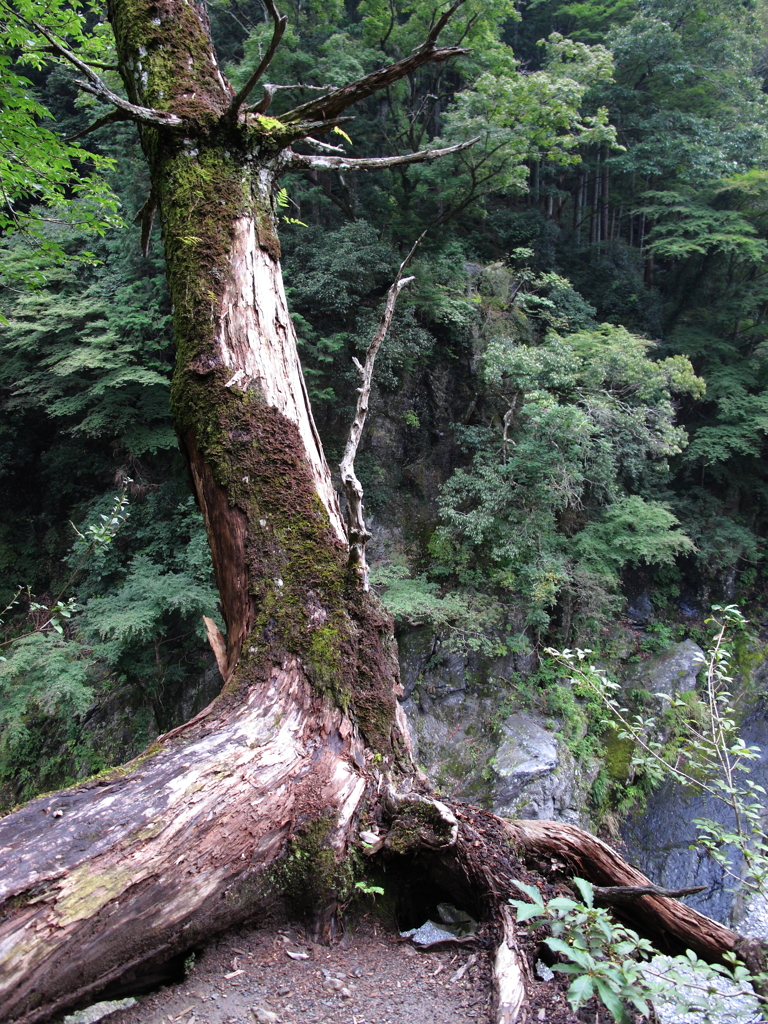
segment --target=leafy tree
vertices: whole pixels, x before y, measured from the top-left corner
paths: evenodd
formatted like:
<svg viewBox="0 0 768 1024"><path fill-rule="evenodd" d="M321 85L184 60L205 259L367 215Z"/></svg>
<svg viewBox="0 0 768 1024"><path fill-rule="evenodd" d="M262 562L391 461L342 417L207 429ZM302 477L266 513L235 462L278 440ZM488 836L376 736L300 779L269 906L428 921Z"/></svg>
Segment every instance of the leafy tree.
<svg viewBox="0 0 768 1024"><path fill-rule="evenodd" d="M117 222L117 202L101 174L110 164L109 160L87 150L73 140L64 139L52 127L48 109L31 91L31 80L24 74L41 70L51 58L44 48L31 45L29 26L34 19L43 18L51 30L67 37L89 58L98 61L105 51L105 35L91 32L82 14L90 12L89 6L57 0L46 4L22 0L21 4L3 5L0 14L0 104L2 108L2 140L0 144L0 230L5 237L18 233L30 244L21 267L16 262L4 267L4 275L12 280L44 279L35 254L61 259L71 255L50 228L51 222L103 235L108 226ZM82 249L75 255L87 260L91 255Z"/></svg>
<svg viewBox="0 0 768 1024"><path fill-rule="evenodd" d="M467 429L464 436L473 456L470 468L458 469L442 491L442 523L431 545L441 572L469 587L493 587L522 599L531 626L546 630L552 610L565 591L578 601L590 600L578 613L599 622L627 564L672 562L677 554L693 549L692 541L677 529L678 521L653 494L663 487L668 472L667 459L685 447L685 433L674 425L673 395L701 395L703 388L687 360L677 357L656 361L649 358L649 342L606 324L600 330L582 331L563 338L551 332L540 346L523 345L508 337L490 342L483 360L483 376L499 418L495 426ZM573 620L570 612L564 624L567 633Z"/></svg>

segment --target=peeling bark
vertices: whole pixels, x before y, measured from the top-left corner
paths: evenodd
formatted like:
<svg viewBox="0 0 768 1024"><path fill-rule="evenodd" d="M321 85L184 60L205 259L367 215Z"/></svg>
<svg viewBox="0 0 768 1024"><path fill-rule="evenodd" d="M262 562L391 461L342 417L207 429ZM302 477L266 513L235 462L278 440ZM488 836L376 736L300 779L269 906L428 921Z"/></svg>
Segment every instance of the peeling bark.
<svg viewBox="0 0 768 1024"><path fill-rule="evenodd" d="M298 426L315 486L327 511L330 523L339 540L346 544L346 533L338 503L313 417L297 351L296 335L287 305L280 266L258 243L256 221L252 216L236 219L232 231L232 245L228 260L230 275L222 295L216 342L222 362L230 375L224 386L246 391L256 385L263 401Z"/></svg>
<svg viewBox="0 0 768 1024"><path fill-rule="evenodd" d="M39 798L0 821L0 1004L2 1021L34 1022L90 996L128 970L165 959L268 906L278 898L278 884L268 871L300 836L303 824L320 819L324 822L324 841L337 857L344 855L363 796L377 787L377 775L367 770L364 744L349 717L315 695L298 661L290 660L243 693L221 700L217 709L195 724L176 730L134 763L72 790Z"/></svg>
<svg viewBox="0 0 768 1024"><path fill-rule="evenodd" d="M496 990L496 1017L498 1024L515 1024L520 1018L525 1002L527 985L530 981L530 971L526 960L520 955L515 923L509 908L505 907L501 910L503 922L503 937L497 951L494 963L494 979Z"/></svg>

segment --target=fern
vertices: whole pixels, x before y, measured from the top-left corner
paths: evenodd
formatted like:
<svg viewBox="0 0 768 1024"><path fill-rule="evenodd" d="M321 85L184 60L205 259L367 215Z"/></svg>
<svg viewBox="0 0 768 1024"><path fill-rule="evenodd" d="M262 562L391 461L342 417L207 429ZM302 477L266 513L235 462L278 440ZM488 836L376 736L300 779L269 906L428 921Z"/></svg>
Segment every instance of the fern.
<svg viewBox="0 0 768 1024"><path fill-rule="evenodd" d="M349 135L343 130L338 126L333 127L333 133L340 136L351 145L353 144L351 139Z"/></svg>

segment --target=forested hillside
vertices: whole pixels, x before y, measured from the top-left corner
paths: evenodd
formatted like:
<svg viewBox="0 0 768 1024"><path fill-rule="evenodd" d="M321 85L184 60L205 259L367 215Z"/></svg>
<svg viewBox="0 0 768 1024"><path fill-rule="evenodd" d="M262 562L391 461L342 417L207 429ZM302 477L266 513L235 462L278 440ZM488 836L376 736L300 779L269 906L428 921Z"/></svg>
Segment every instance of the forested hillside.
<svg viewBox="0 0 768 1024"><path fill-rule="evenodd" d="M386 155L480 136L473 148L443 161L376 171L311 169L287 174L279 200L285 276L316 418L332 465L340 458L358 383L352 360L366 348L397 264L419 234L426 233L375 372L371 416L357 465L376 532L373 580L401 624L429 623L444 643L491 653L571 645L610 646L611 623L627 616L672 640L695 628L713 600L739 601L759 617L764 598L765 438L767 423L768 118L765 12L760 4L695 0L566 4L542 1L480 7L460 28L465 56L420 70L362 103L328 141L358 157ZM157 229L142 248L140 222L150 183L132 129L117 122L87 140L119 202L119 214L94 237L86 217L35 216L39 186L30 186L5 208L0 379L1 566L5 651L1 664L0 778L7 803L123 759L207 701L217 688L200 616L219 614L206 543L167 410L172 357L170 308ZM270 72L273 115L409 52L432 14L428 4L413 18L378 0L347 5L320 1L286 8L290 25ZM269 39L270 25L259 2L210 3L216 45L234 84L241 85ZM78 98L74 69L24 67L42 122L73 136L103 111L97 100ZM114 514L116 495L126 500L116 534L94 544L88 530ZM96 742L82 740L85 717L121 715Z"/></svg>
<svg viewBox="0 0 768 1024"><path fill-rule="evenodd" d="M676 995L707 1011L724 975L768 1001L765 703L765 440L768 424L768 10L762 0L462 1L437 9L424 0L208 0L0 0L0 944L0 1019L33 1024L161 964L254 917L302 917L317 941L333 941L354 898L383 892L367 880L389 867L401 900L424 884L423 907L449 897L478 919L482 948L495 951L493 1019L514 1024L536 999L532 969L548 943L554 968L574 980L547 988L553 1014L605 1013L623 1024L670 992L670 980L638 973L654 948L694 962L708 998ZM630 826L650 832L637 869L590 833L633 842ZM699 898L701 863L715 902L681 905L676 896ZM665 843L680 805L684 850ZM364 491L365 524L354 516L355 471ZM351 439L368 412L353 470ZM368 396L372 350L383 336ZM707 856L685 860L694 839Z"/></svg>

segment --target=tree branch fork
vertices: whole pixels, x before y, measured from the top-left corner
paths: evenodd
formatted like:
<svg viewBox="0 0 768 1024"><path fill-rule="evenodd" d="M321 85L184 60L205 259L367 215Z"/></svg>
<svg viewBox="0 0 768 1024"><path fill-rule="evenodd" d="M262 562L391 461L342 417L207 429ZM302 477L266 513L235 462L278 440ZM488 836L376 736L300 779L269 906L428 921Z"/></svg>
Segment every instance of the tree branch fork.
<svg viewBox="0 0 768 1024"><path fill-rule="evenodd" d="M461 151L473 145L477 139L452 146L389 157L355 158L326 155L337 149L309 138L308 144L322 153L316 156L294 153L290 148L290 141L305 140L311 131L332 131L345 109L410 74L426 63L442 63L468 51L460 47L437 47L437 40L441 31L465 0L455 0L452 6L434 21L426 39L409 57L379 69L342 88L302 87L323 91L322 95L281 115L280 122L286 126L288 141L281 168L366 169L384 168L432 160ZM125 120L157 128L194 133L198 126L188 118L169 111L133 103L114 92L97 72L96 66L113 71L113 66L86 62L37 20L30 19L24 23L45 40L47 45L36 48L37 52L48 52L76 69L83 77L75 80L79 88L111 106L113 109L67 140L75 141L107 125ZM265 113L276 91L287 86L267 84L261 101L252 108L245 108L246 100L267 72L281 43L287 24L287 18L279 13L274 0L263 0L273 24L272 36L263 58L240 90L233 94L228 107L218 118L220 124L235 123L238 119Z"/></svg>

